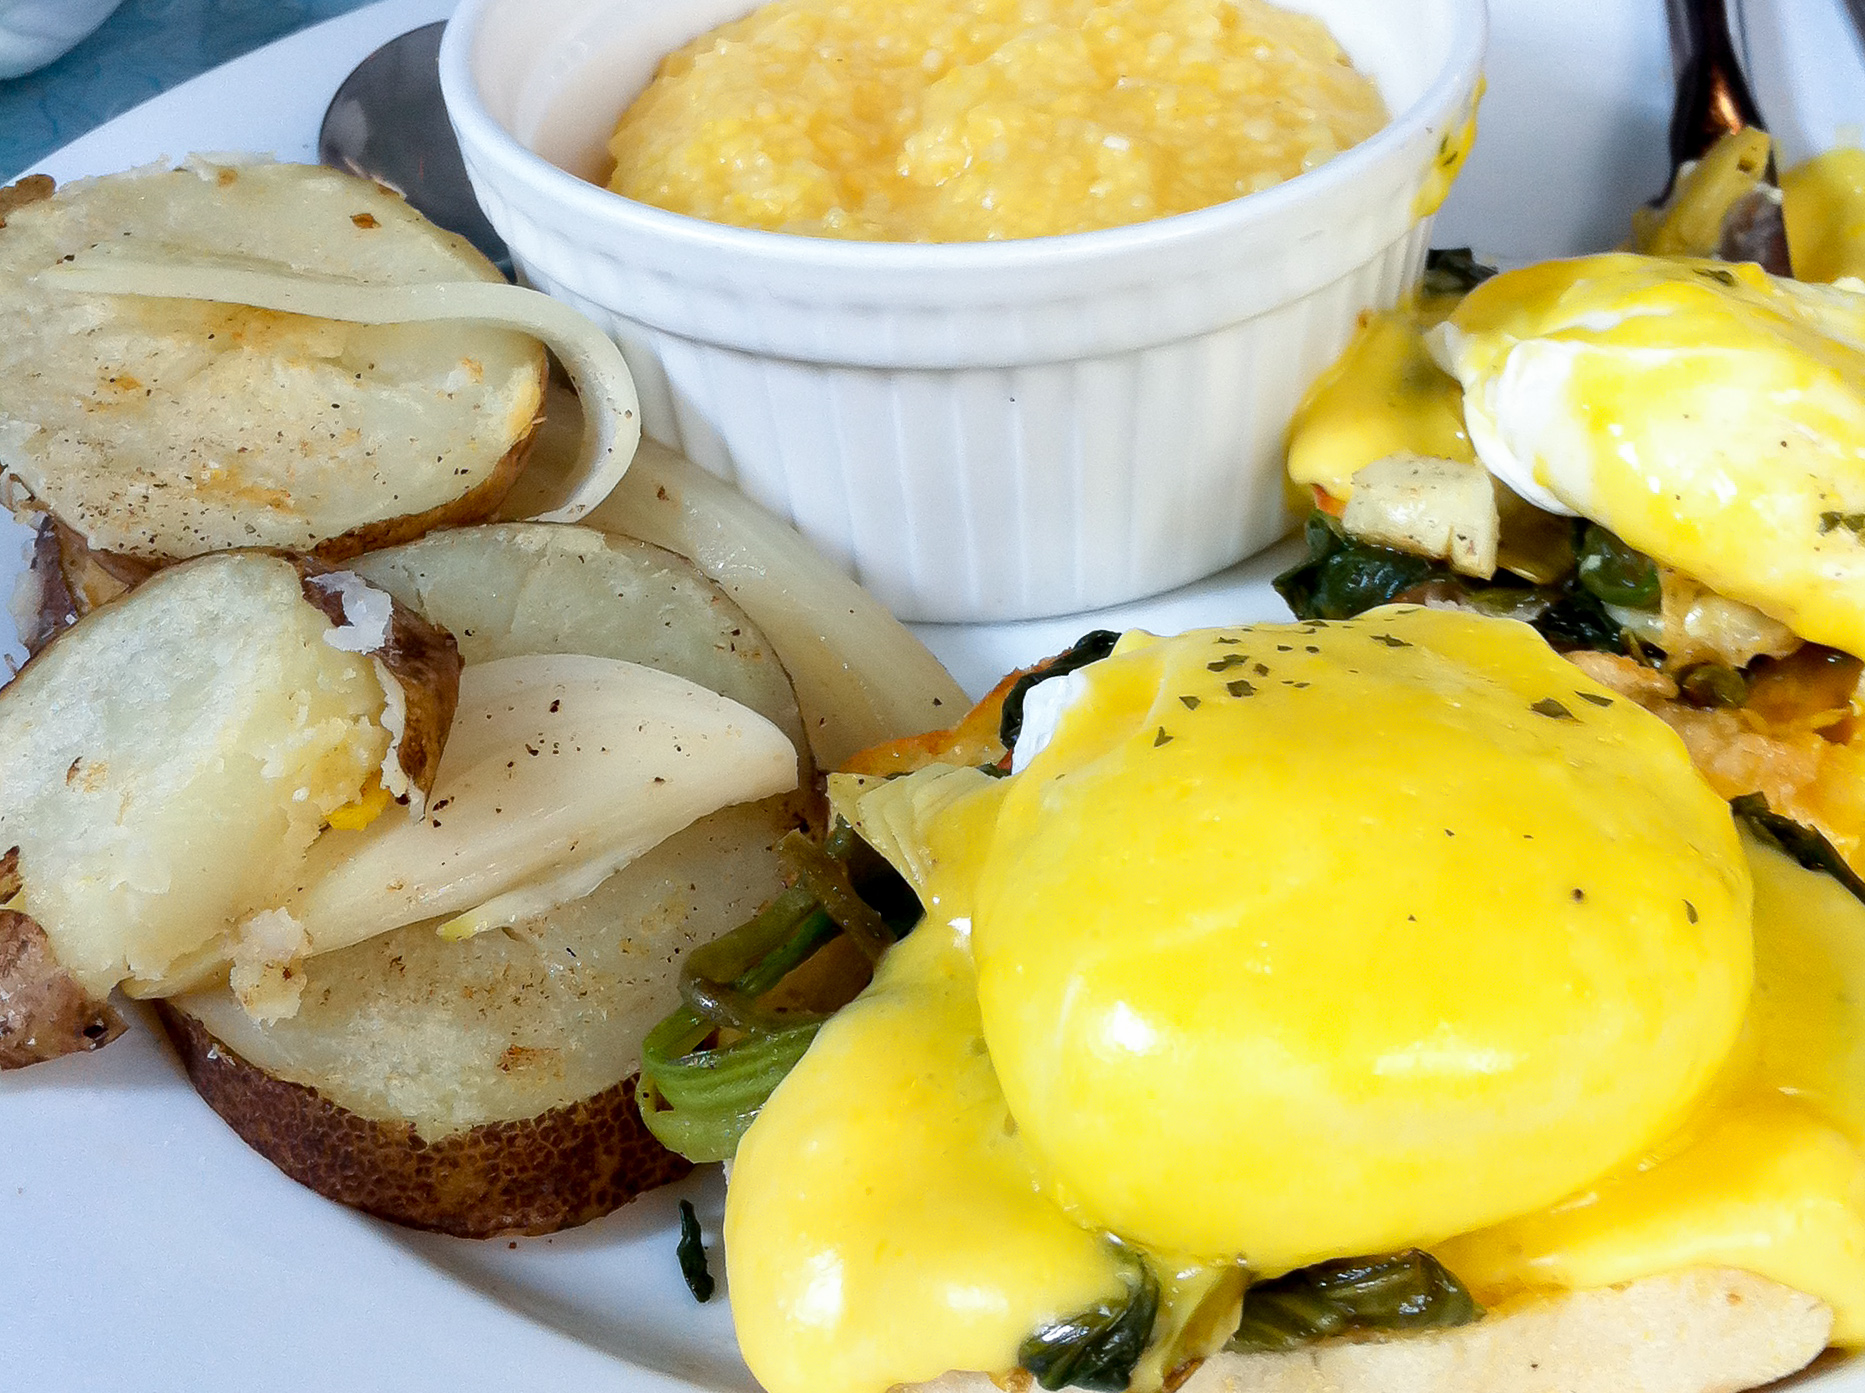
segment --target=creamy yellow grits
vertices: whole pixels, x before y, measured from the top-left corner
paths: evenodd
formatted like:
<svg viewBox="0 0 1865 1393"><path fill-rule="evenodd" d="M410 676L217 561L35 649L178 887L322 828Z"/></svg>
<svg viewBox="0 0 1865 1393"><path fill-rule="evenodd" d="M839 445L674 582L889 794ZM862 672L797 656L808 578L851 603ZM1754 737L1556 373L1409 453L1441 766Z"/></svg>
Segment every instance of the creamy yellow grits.
<svg viewBox="0 0 1865 1393"><path fill-rule="evenodd" d="M664 59L656 78L624 115L609 145L617 164L609 186L629 198L721 223L817 236L894 241L964 241L1031 237L1123 225L1201 208L1270 187L1320 164L1381 128L1388 116L1375 84L1353 68L1322 22L1258 0L779 0L701 37Z"/></svg>

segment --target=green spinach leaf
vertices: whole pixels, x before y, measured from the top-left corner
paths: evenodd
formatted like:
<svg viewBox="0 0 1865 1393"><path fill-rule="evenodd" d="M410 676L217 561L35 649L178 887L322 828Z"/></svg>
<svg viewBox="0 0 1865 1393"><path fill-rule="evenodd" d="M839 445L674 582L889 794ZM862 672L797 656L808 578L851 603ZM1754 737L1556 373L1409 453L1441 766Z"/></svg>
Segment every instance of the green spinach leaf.
<svg viewBox="0 0 1865 1393"><path fill-rule="evenodd" d="M1804 868L1829 874L1859 900L1865 903L1865 883L1822 834L1772 810L1764 794L1757 792L1731 799L1731 810L1759 838L1792 857Z"/></svg>
<svg viewBox="0 0 1865 1393"><path fill-rule="evenodd" d="M1137 1271L1124 1299L1104 1302L1043 1328L1024 1341L1019 1351L1019 1365L1033 1374L1043 1390L1057 1390L1071 1386L1103 1393L1120 1393L1128 1387L1134 1368L1149 1342L1158 1311L1159 1286L1145 1262L1136 1260Z"/></svg>
<svg viewBox="0 0 1865 1393"><path fill-rule="evenodd" d="M1292 1349L1312 1341L1358 1330L1406 1331L1460 1325L1476 1320L1484 1313L1460 1282L1429 1254L1415 1249L1385 1256L1336 1260L1306 1267L1248 1288L1238 1330L1226 1347L1233 1351L1278 1351Z"/></svg>

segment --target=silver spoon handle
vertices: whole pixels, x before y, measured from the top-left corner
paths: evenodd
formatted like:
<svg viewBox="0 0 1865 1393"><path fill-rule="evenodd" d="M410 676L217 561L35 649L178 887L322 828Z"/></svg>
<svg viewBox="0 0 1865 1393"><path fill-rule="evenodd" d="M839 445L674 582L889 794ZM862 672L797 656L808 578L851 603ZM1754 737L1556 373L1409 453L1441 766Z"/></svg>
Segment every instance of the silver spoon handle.
<svg viewBox="0 0 1865 1393"><path fill-rule="evenodd" d="M1732 35L1726 0L1668 0L1677 90L1670 131L1670 151L1674 167L1699 158L1727 132L1749 128L1767 129L1743 72ZM1856 8L1865 8L1865 0L1847 0Z"/></svg>
<svg viewBox="0 0 1865 1393"><path fill-rule="evenodd" d="M1703 157L1723 136L1744 129L1766 130L1737 53L1727 0L1668 0L1677 89L1669 137L1673 173L1661 200L1671 197L1681 166ZM1718 256L1728 261L1753 261L1775 275L1791 276L1791 259L1777 186L1777 172L1771 151L1760 185L1737 202L1724 219ZM1865 0L1847 0L1854 7L1865 7Z"/></svg>
<svg viewBox="0 0 1865 1393"><path fill-rule="evenodd" d="M1845 0L1845 6L1852 23L1855 34L1858 38L1862 47L1865 47L1865 0Z"/></svg>

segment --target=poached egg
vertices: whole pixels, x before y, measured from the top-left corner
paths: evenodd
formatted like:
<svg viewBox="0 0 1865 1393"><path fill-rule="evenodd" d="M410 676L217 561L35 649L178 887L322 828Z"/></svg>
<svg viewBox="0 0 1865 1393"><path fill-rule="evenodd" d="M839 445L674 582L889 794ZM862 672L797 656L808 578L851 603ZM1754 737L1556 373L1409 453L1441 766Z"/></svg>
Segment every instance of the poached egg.
<svg viewBox="0 0 1865 1393"><path fill-rule="evenodd" d="M1433 1246L1484 1300L1714 1264L1748 1267L1826 1300L1843 1341L1865 1341L1865 1076L1856 967L1828 972L1835 955L1865 962L1865 908L1778 854L1749 848L1664 724L1584 677L1521 624L1397 606L1351 621L1125 637L1110 658L1074 673L1042 747L1009 779L937 764L901 779L837 782L837 806L914 883L928 914L777 1089L738 1147L724 1233L737 1334L752 1371L772 1393L874 1393L957 1369L1010 1370L1031 1331L1121 1293L1142 1260L1160 1282L1161 1312L1135 1388L1222 1346L1246 1282L1331 1257Z"/></svg>

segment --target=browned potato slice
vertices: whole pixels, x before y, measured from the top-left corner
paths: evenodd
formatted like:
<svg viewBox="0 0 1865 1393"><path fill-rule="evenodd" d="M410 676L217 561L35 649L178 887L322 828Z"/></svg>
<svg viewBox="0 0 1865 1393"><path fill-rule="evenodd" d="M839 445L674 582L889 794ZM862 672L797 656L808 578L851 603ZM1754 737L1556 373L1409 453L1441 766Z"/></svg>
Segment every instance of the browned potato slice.
<svg viewBox="0 0 1865 1393"><path fill-rule="evenodd" d="M550 1233L606 1215L644 1190L682 1178L692 1166L648 1134L634 1104L634 1076L594 1096L515 1121L491 1123L420 1143L408 1122L373 1120L325 1099L313 1088L271 1077L218 1044L202 1023L166 1001L157 1008L198 1092L254 1147L288 1175L329 1198L383 1217L462 1237Z"/></svg>
<svg viewBox="0 0 1865 1393"><path fill-rule="evenodd" d="M457 694L460 660L449 636L354 577L289 554L238 552L203 558L168 570L64 632L0 691L0 856L10 866L0 903L19 917L7 925L7 1010L0 1020L0 1050L15 1063L34 1062L58 1039L74 1050L100 1043L95 1033L47 1024L86 1011L101 1019L101 1001L121 982L154 992L177 987L202 961L239 957L243 933L254 913L278 902L329 816L381 788L418 806L433 779ZM39 1041L22 1055L21 1036Z"/></svg>
<svg viewBox="0 0 1865 1393"><path fill-rule="evenodd" d="M175 1000L171 1029L205 1098L250 1143L295 1178L326 1195L402 1222L467 1236L545 1231L586 1221L686 1170L642 1130L631 1100L642 1036L677 1000L677 966L688 948L744 921L781 886L776 841L821 816L808 767L800 792L721 810L663 842L581 899L498 932L447 943L425 922L307 961L297 1015L260 1025L222 988ZM683 561L649 546L576 528L518 524L450 532L358 560L356 570L455 630L469 663L563 650L637 662L682 676L756 709L790 735L808 761L794 694L762 635L728 599Z"/></svg>
<svg viewBox="0 0 1865 1393"><path fill-rule="evenodd" d="M156 563L253 544L286 547L333 559L419 536L434 525L489 517L516 478L537 422L545 377L544 349L524 333L454 324L367 326L199 301L70 293L36 280L39 273L91 247L133 248L139 255L274 267L384 285L499 278L467 242L432 226L390 190L314 165L195 162L178 169L145 169L70 184L48 198L12 207L0 227L0 297L11 331L0 338L0 374L9 384L0 416L0 470L93 550Z"/></svg>
<svg viewBox="0 0 1865 1393"><path fill-rule="evenodd" d="M689 562L658 547L580 527L508 523L435 534L424 541L358 558L348 567L452 632L468 664L527 654L578 653L621 659L676 674L762 713L790 737L804 763L798 781L808 784L814 772L790 677L766 638L739 608Z"/></svg>

